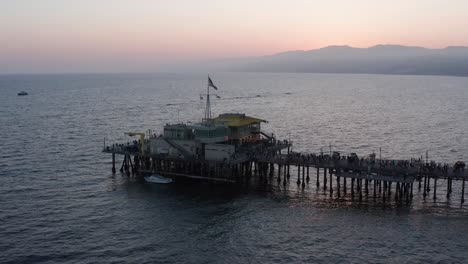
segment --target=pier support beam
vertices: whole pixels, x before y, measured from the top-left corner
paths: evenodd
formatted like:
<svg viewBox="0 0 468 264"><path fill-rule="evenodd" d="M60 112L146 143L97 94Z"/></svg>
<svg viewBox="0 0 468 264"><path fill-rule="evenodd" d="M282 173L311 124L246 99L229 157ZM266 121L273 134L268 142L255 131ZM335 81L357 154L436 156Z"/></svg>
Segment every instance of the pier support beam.
<svg viewBox="0 0 468 264"><path fill-rule="evenodd" d="M386 196L387 190L386 191L387 187L387 182L385 181L383 181L383 193L382 191L383 197L383 202L387 201L386 200Z"/></svg>
<svg viewBox="0 0 468 264"><path fill-rule="evenodd" d="M359 179L356 179L356 192L358 192L359 194L361 187L361 179L357 178Z"/></svg>
<svg viewBox="0 0 468 264"><path fill-rule="evenodd" d="M124 160L124 171L127 172L129 171L129 164L128 157L129 156L125 155Z"/></svg>
<svg viewBox="0 0 468 264"><path fill-rule="evenodd" d="M390 199L391 195L391 191L392 183L391 180L388 184L388 196Z"/></svg>
<svg viewBox="0 0 468 264"><path fill-rule="evenodd" d="M112 172L114 175L116 171L115 164L115 153L112 153Z"/></svg>
<svg viewBox="0 0 468 264"><path fill-rule="evenodd" d="M401 189L403 184L402 182L401 186L399 182L397 182L395 188L395 201L397 202L399 199L401 195Z"/></svg>
<svg viewBox="0 0 468 264"><path fill-rule="evenodd" d="M410 198L413 199L413 183L411 183L410 186Z"/></svg>
<svg viewBox="0 0 468 264"><path fill-rule="evenodd" d="M449 197L452 192L452 187L453 179L451 178L447 178L447 198L449 198Z"/></svg>
<svg viewBox="0 0 468 264"><path fill-rule="evenodd" d="M428 194L430 191L430 178L428 174L427 179L427 187L426 185L427 189Z"/></svg>
<svg viewBox="0 0 468 264"><path fill-rule="evenodd" d="M427 177L428 176L424 175L424 180L423 193L423 197L426 197L427 187Z"/></svg>
<svg viewBox="0 0 468 264"><path fill-rule="evenodd" d="M127 160L126 170L127 174L127 176L130 176L130 172L129 165L132 169L132 173L133 171L134 173L133 166L130 155L128 155L126 160Z"/></svg>
<svg viewBox="0 0 468 264"><path fill-rule="evenodd" d="M434 178L434 187L433 200L436 200L436 194L437 182L437 178Z"/></svg>
<svg viewBox="0 0 468 264"><path fill-rule="evenodd" d="M463 204L465 200L464 201L465 187L465 178L463 178L462 181L462 194L461 203Z"/></svg>
<svg viewBox="0 0 468 264"><path fill-rule="evenodd" d="M337 177L337 191L338 197L342 196L340 194L340 176L337 175L336 179Z"/></svg>
<svg viewBox="0 0 468 264"><path fill-rule="evenodd" d="M369 181L368 179L365 179L365 193L367 197L369 193L369 187L368 189Z"/></svg>
<svg viewBox="0 0 468 264"><path fill-rule="evenodd" d="M281 180L281 174L282 168L280 164L278 164L278 173L277 182L279 183Z"/></svg>
<svg viewBox="0 0 468 264"><path fill-rule="evenodd" d="M303 165L302 168L302 188L305 188L305 165Z"/></svg>
<svg viewBox="0 0 468 264"><path fill-rule="evenodd" d="M453 178L448 178L450 179L449 192L451 195L452 191Z"/></svg>
<svg viewBox="0 0 468 264"><path fill-rule="evenodd" d="M373 180L373 196L374 200L376 197L377 185L377 181L375 180Z"/></svg>
<svg viewBox="0 0 468 264"><path fill-rule="evenodd" d="M126 155L125 155L121 165L120 172L123 173L124 171L126 159Z"/></svg>
<svg viewBox="0 0 468 264"><path fill-rule="evenodd" d="M300 165L297 165L297 183L299 186L301 182L300 179L300 173L301 169Z"/></svg>
<svg viewBox="0 0 468 264"><path fill-rule="evenodd" d="M406 199L406 204L409 204L410 199L409 190L409 184L405 183L404 186L405 193Z"/></svg>
<svg viewBox="0 0 468 264"><path fill-rule="evenodd" d="M359 187L359 199L361 202L362 198L362 179L358 179L359 183L358 185Z"/></svg>
<svg viewBox="0 0 468 264"><path fill-rule="evenodd" d="M450 193L452 193L452 189L453 179L452 177L450 180Z"/></svg>
<svg viewBox="0 0 468 264"><path fill-rule="evenodd" d="M284 164L283 167L283 173L284 171L283 176L283 185L286 185L287 173L287 164Z"/></svg>
<svg viewBox="0 0 468 264"><path fill-rule="evenodd" d="M317 166L316 171L316 186L319 187L320 186L319 175L319 169Z"/></svg>
<svg viewBox="0 0 468 264"><path fill-rule="evenodd" d="M347 177L343 177L343 191L345 195L347 191Z"/></svg>
<svg viewBox="0 0 468 264"><path fill-rule="evenodd" d="M326 191L327 181L327 170L328 169L324 168L324 178L323 176L324 183L323 190Z"/></svg>
<svg viewBox="0 0 468 264"><path fill-rule="evenodd" d="M288 173L289 171L289 164L284 164L284 171L283 182L283 186L286 186L287 179L289 179Z"/></svg>

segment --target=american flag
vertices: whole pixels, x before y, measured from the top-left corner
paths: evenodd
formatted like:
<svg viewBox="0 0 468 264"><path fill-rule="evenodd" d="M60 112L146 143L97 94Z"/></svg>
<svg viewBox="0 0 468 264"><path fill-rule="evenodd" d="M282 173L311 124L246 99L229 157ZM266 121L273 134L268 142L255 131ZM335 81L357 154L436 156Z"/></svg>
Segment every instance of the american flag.
<svg viewBox="0 0 468 264"><path fill-rule="evenodd" d="M219 90L218 89L214 84L209 76L208 77L208 86L209 86L215 89L215 90Z"/></svg>

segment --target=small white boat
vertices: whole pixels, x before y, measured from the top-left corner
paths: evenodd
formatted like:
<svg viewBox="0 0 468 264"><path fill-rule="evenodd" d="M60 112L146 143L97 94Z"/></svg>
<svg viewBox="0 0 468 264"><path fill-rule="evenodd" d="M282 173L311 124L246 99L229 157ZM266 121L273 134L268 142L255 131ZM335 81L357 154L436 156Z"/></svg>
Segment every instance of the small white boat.
<svg viewBox="0 0 468 264"><path fill-rule="evenodd" d="M150 176L144 177L144 178L146 182L155 183L166 184L171 183L174 181L170 178L168 178L158 175L152 175Z"/></svg>

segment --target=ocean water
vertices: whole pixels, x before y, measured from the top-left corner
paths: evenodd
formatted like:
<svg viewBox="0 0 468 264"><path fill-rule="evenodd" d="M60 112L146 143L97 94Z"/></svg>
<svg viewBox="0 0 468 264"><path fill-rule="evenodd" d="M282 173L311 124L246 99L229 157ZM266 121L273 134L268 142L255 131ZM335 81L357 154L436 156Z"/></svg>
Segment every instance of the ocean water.
<svg viewBox="0 0 468 264"><path fill-rule="evenodd" d="M329 263L468 263L468 206L460 203L461 185L455 182L451 198L445 196L445 181L439 181L437 200L426 198L415 188L415 199L407 206L364 197L363 201L352 201L349 196L338 198L316 187L313 181L303 189L298 188L294 180L284 187L273 182L264 184L254 179L246 186L219 185L198 182L168 185L150 185L132 177L111 173L111 157L101 152L104 143L132 141L123 132L152 130L160 131L165 123L197 121L202 117L204 104L199 95L206 91L206 76L191 74L174 74L116 75L26 75L0 76L0 263ZM443 77L320 74L217 73L211 76L220 89L216 93L222 98L213 100L213 113L242 112L268 120L263 130L294 142L294 151L313 152L336 150L366 155L381 148L383 158L425 157L427 151L429 159L439 162L468 161L468 78ZM22 98L16 95L22 89L30 94Z"/></svg>

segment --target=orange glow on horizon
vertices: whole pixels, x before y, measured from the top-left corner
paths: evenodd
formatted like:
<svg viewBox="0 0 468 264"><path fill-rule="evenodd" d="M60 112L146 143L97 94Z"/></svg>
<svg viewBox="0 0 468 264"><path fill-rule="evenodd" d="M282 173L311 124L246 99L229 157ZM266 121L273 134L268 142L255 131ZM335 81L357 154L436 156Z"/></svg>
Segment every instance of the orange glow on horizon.
<svg viewBox="0 0 468 264"><path fill-rule="evenodd" d="M450 2L435 0L417 0L411 1L397 0L389 2L366 0L347 1L331 0L320 2L302 0L292 1L228 1L222 0L192 1L174 0L170 2L143 0L137 4L124 0L78 1L71 6L67 1L48 0L28 2L20 0L0 2L0 44L0 70L8 68L11 62L21 61L28 67L28 59L47 62L51 60L62 61L131 61L137 64L139 60L157 62L261 56L294 50L311 50L333 45L347 45L359 48L365 48L379 44L395 44L433 48L444 48L448 46L468 46L468 18L465 12L468 8L468 1L455 0Z"/></svg>

